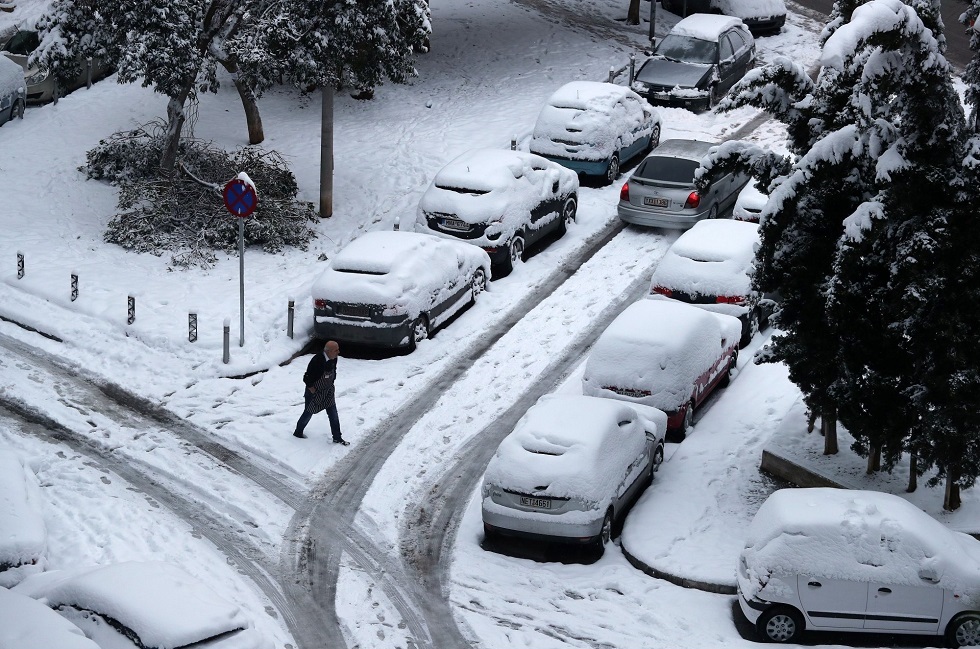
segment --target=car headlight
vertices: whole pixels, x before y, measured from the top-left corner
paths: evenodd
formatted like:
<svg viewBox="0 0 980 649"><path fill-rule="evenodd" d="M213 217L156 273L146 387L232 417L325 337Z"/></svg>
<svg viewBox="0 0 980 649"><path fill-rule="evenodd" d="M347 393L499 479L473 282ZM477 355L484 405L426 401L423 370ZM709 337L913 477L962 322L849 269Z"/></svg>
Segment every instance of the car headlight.
<svg viewBox="0 0 980 649"><path fill-rule="evenodd" d="M49 70L42 68L40 68L26 76L26 81L28 85L35 85L40 83L44 81L49 75Z"/></svg>

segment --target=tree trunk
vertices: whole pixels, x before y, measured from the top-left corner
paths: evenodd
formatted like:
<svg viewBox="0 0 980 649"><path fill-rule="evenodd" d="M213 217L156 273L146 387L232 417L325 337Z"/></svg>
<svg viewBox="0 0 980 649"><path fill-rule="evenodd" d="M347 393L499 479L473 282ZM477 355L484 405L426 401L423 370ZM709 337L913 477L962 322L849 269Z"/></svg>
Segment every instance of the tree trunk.
<svg viewBox="0 0 980 649"><path fill-rule="evenodd" d="M871 475L880 470L881 460L881 451L880 447L872 445L869 449L869 454L867 463L866 474Z"/></svg>
<svg viewBox="0 0 980 649"><path fill-rule="evenodd" d="M184 107L194 85L194 80L192 76L185 84L176 97L171 97L167 107L168 123L165 138L165 144L161 156L159 170L162 176L170 176L174 171L182 130L186 118Z"/></svg>
<svg viewBox="0 0 980 649"><path fill-rule="evenodd" d="M320 173L320 218L326 218L332 216L333 210L333 103L334 88L330 87L323 87L321 93L322 100L321 123L321 150Z"/></svg>
<svg viewBox="0 0 980 649"><path fill-rule="evenodd" d="M630 0L630 1L626 23L630 25L640 25L640 0Z"/></svg>
<svg viewBox="0 0 980 649"><path fill-rule="evenodd" d="M836 412L834 408L827 408L821 414L821 433L825 436L824 455L833 455L838 453L837 425Z"/></svg>
<svg viewBox="0 0 980 649"><path fill-rule="evenodd" d="M959 469L958 465L954 464L947 467L943 509L947 511L954 511L961 506L960 492L960 488L957 482L959 475Z"/></svg>
<svg viewBox="0 0 980 649"><path fill-rule="evenodd" d="M264 141L264 132L261 117L253 90L240 79L236 63L232 61L221 61L222 66L230 73L234 75L234 83L241 99L246 118L249 142L250 145L255 145Z"/></svg>
<svg viewBox="0 0 980 649"><path fill-rule="evenodd" d="M917 487L917 466L918 460L917 455L913 453L910 455L909 466L909 479L907 488L907 492L910 493L916 491Z"/></svg>

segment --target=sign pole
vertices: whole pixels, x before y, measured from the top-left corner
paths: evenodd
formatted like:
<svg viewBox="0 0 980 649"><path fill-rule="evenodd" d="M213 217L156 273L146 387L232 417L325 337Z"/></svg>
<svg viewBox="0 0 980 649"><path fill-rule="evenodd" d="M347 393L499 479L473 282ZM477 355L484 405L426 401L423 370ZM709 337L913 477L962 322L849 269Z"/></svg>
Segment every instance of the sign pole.
<svg viewBox="0 0 980 649"><path fill-rule="evenodd" d="M240 261L240 347L244 347L244 330L245 324L244 310L245 300L244 293L245 289L244 274L244 218L238 218L238 227L239 237L238 237Z"/></svg>
<svg viewBox="0 0 980 649"><path fill-rule="evenodd" d="M238 218L238 241L240 264L240 347L244 347L245 314L244 316L245 301L244 294L245 290L244 273L244 242L245 238L244 219L253 213L257 207L258 199L254 185L245 173L239 173L237 177L226 184L222 192L226 208L234 216Z"/></svg>

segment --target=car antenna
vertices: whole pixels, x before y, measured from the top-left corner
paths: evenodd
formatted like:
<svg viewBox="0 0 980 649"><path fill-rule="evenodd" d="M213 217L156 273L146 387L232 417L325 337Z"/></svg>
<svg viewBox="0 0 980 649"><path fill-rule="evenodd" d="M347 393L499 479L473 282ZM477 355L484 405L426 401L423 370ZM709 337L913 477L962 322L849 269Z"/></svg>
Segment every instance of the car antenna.
<svg viewBox="0 0 980 649"><path fill-rule="evenodd" d="M467 172L470 173L470 170L468 165L467 168Z"/></svg>

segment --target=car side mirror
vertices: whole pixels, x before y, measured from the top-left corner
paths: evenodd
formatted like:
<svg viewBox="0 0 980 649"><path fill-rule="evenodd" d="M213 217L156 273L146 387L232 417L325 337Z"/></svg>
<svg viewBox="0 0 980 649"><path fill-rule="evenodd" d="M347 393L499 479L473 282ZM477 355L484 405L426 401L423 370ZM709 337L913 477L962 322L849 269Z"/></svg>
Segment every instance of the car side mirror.
<svg viewBox="0 0 980 649"><path fill-rule="evenodd" d="M919 570L918 574L920 579L927 582L932 583L938 583L940 580L938 573L936 569L931 567L924 567Z"/></svg>

